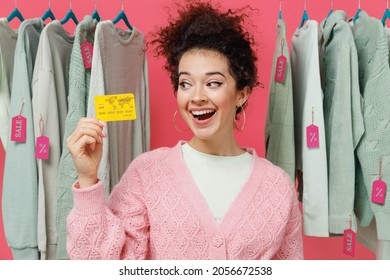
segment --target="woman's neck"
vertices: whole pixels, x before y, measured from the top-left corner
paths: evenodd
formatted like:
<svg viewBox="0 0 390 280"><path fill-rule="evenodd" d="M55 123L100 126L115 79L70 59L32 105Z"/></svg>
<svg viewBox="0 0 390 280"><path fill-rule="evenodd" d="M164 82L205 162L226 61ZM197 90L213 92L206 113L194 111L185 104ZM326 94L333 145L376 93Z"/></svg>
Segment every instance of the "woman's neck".
<svg viewBox="0 0 390 280"><path fill-rule="evenodd" d="M204 140L193 137L188 143L191 147L201 152L212 155L225 156L234 156L243 154L245 151L239 147L234 137L229 142L229 139L222 141Z"/></svg>

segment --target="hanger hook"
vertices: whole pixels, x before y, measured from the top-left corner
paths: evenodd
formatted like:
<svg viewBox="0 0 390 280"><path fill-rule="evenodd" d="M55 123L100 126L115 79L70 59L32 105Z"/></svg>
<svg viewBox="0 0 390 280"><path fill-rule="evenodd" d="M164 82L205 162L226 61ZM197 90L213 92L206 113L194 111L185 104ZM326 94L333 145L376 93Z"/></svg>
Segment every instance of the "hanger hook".
<svg viewBox="0 0 390 280"><path fill-rule="evenodd" d="M389 9L389 0L387 0L386 3L386 8Z"/></svg>
<svg viewBox="0 0 390 280"><path fill-rule="evenodd" d="M282 0L280 0L279 3L279 12L282 12Z"/></svg>
<svg viewBox="0 0 390 280"><path fill-rule="evenodd" d="M97 0L94 0L94 7L96 11L97 9Z"/></svg>
<svg viewBox="0 0 390 280"><path fill-rule="evenodd" d="M122 2L121 6L122 4L122 11L124 11L124 0L120 1Z"/></svg>
<svg viewBox="0 0 390 280"><path fill-rule="evenodd" d="M15 7L16 9L18 5L17 0L14 1L15 5Z"/></svg>
<svg viewBox="0 0 390 280"><path fill-rule="evenodd" d="M70 10L72 10L72 1L70 0Z"/></svg>
<svg viewBox="0 0 390 280"><path fill-rule="evenodd" d="M331 0L331 5L330 9L333 10L333 2L335 1Z"/></svg>
<svg viewBox="0 0 390 280"><path fill-rule="evenodd" d="M358 9L362 8L361 7L361 2L362 1L358 0Z"/></svg>
<svg viewBox="0 0 390 280"><path fill-rule="evenodd" d="M306 2L308 1L305 0L304 3L304 11L306 11Z"/></svg>

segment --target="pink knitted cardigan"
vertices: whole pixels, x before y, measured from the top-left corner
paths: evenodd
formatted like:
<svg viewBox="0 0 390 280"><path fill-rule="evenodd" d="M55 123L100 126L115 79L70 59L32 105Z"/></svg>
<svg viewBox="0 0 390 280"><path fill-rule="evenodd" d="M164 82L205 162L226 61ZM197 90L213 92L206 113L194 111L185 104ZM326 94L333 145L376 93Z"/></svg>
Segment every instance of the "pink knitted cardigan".
<svg viewBox="0 0 390 280"><path fill-rule="evenodd" d="M303 259L301 215L295 189L286 173L266 160L258 157L253 149L246 149L254 158L250 177L219 224L215 220L203 197L187 169L181 150L183 142L179 142L174 148L162 148L142 154L133 161L119 183L114 187L107 204L102 181L87 189L77 189L77 183L73 186L74 206L67 219L67 250L71 259L255 259Z"/></svg>

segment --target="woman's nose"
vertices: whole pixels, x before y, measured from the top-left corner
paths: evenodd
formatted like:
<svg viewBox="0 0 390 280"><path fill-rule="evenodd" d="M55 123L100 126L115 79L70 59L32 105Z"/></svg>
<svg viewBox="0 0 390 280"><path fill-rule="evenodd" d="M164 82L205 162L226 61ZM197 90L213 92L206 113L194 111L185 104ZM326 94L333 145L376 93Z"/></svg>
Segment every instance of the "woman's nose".
<svg viewBox="0 0 390 280"><path fill-rule="evenodd" d="M194 90L194 92L192 97L192 101L197 102L203 102L207 100L207 96L203 89L200 87L196 87Z"/></svg>

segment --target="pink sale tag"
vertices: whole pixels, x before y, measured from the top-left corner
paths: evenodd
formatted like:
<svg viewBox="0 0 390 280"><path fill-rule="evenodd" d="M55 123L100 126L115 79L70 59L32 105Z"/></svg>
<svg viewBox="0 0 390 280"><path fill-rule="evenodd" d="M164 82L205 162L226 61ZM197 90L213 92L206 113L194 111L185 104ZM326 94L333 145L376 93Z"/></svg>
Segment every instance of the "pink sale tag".
<svg viewBox="0 0 390 280"><path fill-rule="evenodd" d="M319 131L318 127L313 124L306 128L306 132L307 146L309 148L319 148Z"/></svg>
<svg viewBox="0 0 390 280"><path fill-rule="evenodd" d="M379 179L373 182L373 186L372 190L371 201L378 204L385 204L385 199L386 191L387 187L385 182Z"/></svg>
<svg viewBox="0 0 390 280"><path fill-rule="evenodd" d="M86 69L91 69L92 65L93 50L93 46L92 43L88 42L85 41L85 42L81 44L82 58L83 56L84 65Z"/></svg>
<svg viewBox="0 0 390 280"><path fill-rule="evenodd" d="M348 229L344 231L343 253L346 255L353 257L354 257L355 253L356 241L356 234L352 229Z"/></svg>
<svg viewBox="0 0 390 280"><path fill-rule="evenodd" d="M35 157L38 159L43 159L47 160L49 157L49 138L48 138L44 136L41 136L37 138L36 144L36 148Z"/></svg>
<svg viewBox="0 0 390 280"><path fill-rule="evenodd" d="M287 62L287 58L286 57L282 55L277 58L275 74L274 81L275 79L275 82L283 83L285 78L285 74Z"/></svg>
<svg viewBox="0 0 390 280"><path fill-rule="evenodd" d="M24 143L26 140L26 135L27 119L20 115L19 115L12 118L11 138L11 141Z"/></svg>

